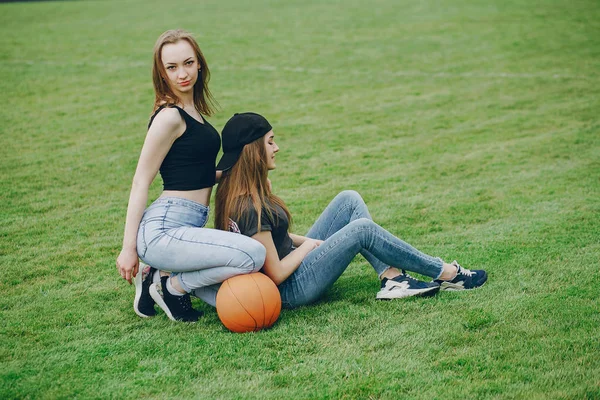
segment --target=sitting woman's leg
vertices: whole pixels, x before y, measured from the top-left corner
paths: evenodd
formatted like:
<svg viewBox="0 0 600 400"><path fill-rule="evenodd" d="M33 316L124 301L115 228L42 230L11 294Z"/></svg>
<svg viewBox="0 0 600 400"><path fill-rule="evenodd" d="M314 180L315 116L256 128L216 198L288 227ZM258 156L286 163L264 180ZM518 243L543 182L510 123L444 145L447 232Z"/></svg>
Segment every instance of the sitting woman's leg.
<svg viewBox="0 0 600 400"><path fill-rule="evenodd" d="M361 218L372 219L366 204L358 192L351 190L346 190L339 193L328 205L310 229L306 236L314 239L325 240L351 222ZM391 279L402 274L399 270L384 264L367 250L363 249L360 253L373 267L377 272L380 279L387 278Z"/></svg>
<svg viewBox="0 0 600 400"><path fill-rule="evenodd" d="M354 220L362 218L372 219L368 210L367 206L359 193L352 190L346 190L339 193L327 206L309 230L306 236L314 239L325 240Z"/></svg>
<svg viewBox="0 0 600 400"><path fill-rule="evenodd" d="M444 270L444 263L440 259L429 256L419 251L407 243L399 239L369 219L365 218L359 218L351 222L327 238L320 246L309 253L295 272L285 281L280 286L283 306L292 308L311 303L317 300L326 290L332 286L357 254L366 251L380 262L371 263L378 274L383 273L388 265L413 271L434 278L438 278Z"/></svg>

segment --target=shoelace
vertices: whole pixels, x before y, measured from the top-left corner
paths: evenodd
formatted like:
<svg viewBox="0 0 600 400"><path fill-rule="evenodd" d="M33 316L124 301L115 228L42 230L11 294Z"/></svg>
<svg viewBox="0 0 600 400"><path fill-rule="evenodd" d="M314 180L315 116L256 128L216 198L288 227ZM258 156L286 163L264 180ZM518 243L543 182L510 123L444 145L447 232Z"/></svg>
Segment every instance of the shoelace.
<svg viewBox="0 0 600 400"><path fill-rule="evenodd" d="M462 267L455 261L452 264L456 266L457 268L457 276L459 275L472 276L473 274L474 273L470 270Z"/></svg>
<svg viewBox="0 0 600 400"><path fill-rule="evenodd" d="M419 281L415 278L414 278L408 274L405 270L402 270L402 274L407 278L407 280L414 282Z"/></svg>

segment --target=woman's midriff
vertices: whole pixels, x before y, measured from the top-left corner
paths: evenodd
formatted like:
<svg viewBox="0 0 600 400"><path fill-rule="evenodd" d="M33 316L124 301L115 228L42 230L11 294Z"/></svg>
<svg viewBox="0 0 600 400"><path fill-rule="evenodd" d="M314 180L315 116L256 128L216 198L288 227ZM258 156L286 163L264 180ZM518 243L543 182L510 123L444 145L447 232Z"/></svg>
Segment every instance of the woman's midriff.
<svg viewBox="0 0 600 400"><path fill-rule="evenodd" d="M209 207L210 198L212 190L212 187L189 191L181 191L167 190L163 191L160 197L176 197L185 199L193 201L204 205Z"/></svg>

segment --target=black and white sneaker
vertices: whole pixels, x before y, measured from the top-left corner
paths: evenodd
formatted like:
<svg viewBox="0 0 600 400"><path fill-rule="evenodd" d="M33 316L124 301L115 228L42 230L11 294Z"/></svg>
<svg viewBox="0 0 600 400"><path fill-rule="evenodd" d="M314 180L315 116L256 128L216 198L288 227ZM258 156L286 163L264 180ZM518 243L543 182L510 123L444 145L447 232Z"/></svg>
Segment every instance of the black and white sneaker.
<svg viewBox="0 0 600 400"><path fill-rule="evenodd" d="M483 270L475 270L471 271L460 266L456 260L451 263L457 267L457 274L455 278L450 281L436 280L435 282L439 283L441 290L456 291L472 289L482 286L487 280L487 273Z"/></svg>
<svg viewBox="0 0 600 400"><path fill-rule="evenodd" d="M152 283L154 273L157 270L140 262L140 267L137 274L134 279L135 289L135 295L133 307L137 315L143 318L151 317L156 315L156 312L154 308L155 302L150 295L149 288Z"/></svg>
<svg viewBox="0 0 600 400"><path fill-rule="evenodd" d="M149 290L151 296L154 300L163 310L170 319L174 321L195 322L203 315L203 311L198 311L193 308L191 302L190 295L186 293L185 295L180 296L172 295L166 288L168 276L161 277L161 281L151 285Z"/></svg>
<svg viewBox="0 0 600 400"><path fill-rule="evenodd" d="M435 282L426 282L415 279L403 271L404 272L400 275L391 279L384 278L381 283L381 289L377 294L376 298L380 300L386 300L402 298L413 296L430 296L436 294L440 289L440 285Z"/></svg>

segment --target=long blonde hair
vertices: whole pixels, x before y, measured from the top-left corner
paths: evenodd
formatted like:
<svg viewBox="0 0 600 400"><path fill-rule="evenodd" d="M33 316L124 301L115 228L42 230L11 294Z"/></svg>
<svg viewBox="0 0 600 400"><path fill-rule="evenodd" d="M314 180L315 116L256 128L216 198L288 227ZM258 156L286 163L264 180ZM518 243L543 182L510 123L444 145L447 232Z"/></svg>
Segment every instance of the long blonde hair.
<svg viewBox="0 0 600 400"><path fill-rule="evenodd" d="M276 215L273 211L273 207L278 206L282 208L288 219L291 228L292 217L284 202L277 196L272 193L267 180L268 176L267 157L263 137L245 146L242 151L238 160L229 171L224 171L217 188L215 202L215 225L217 229L229 230L229 219L238 220L247 211L251 204L257 214L258 233L261 231L261 218L263 210L267 213L272 220Z"/></svg>
<svg viewBox="0 0 600 400"><path fill-rule="evenodd" d="M207 64L198 44L191 34L181 29L169 30L165 32L158 38L154 48L152 75L155 94L155 99L153 111L156 111L162 104L173 105L180 103L180 99L175 94L169 86L166 72L162 60L162 48L167 44L174 44L182 40L187 41L192 47L196 55L201 72L201 79L198 79L194 86L194 103L197 110L202 114L208 116L213 115L215 110L218 106L208 87L208 83L210 79L210 72Z"/></svg>

